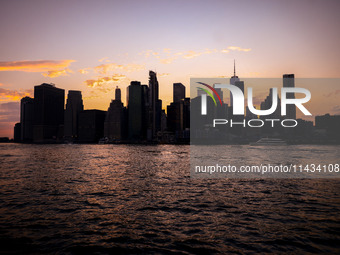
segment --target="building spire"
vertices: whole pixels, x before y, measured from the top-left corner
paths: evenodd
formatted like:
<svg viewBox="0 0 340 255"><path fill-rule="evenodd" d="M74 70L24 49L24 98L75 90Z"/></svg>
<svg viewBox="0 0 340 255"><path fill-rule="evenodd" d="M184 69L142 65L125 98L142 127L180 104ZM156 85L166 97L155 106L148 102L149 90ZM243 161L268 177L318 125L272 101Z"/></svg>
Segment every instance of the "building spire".
<svg viewBox="0 0 340 255"><path fill-rule="evenodd" d="M234 78L236 76L236 72L235 63L235 58L234 60Z"/></svg>

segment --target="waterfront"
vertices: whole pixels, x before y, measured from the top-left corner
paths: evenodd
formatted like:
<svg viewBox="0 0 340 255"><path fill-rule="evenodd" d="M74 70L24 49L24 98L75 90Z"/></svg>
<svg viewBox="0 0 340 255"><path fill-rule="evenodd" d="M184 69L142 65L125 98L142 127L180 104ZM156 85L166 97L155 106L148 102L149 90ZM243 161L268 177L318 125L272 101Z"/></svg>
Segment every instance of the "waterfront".
<svg viewBox="0 0 340 255"><path fill-rule="evenodd" d="M330 179L190 179L190 147L170 145L147 146L137 145L50 145L0 144L0 236L2 253L19 253L84 254L97 252L101 254L114 253L229 253L330 253L335 254L340 252L340 180ZM302 158L308 161L309 151L322 151L322 159L327 160L327 151L339 150L339 146L306 146ZM286 155L279 153L275 159L278 163L287 160ZM260 149L252 148L253 154L259 156ZM226 150L235 151L235 147L226 145ZM237 150L247 149L247 146L236 146ZM290 146L289 151L294 151L295 146Z"/></svg>

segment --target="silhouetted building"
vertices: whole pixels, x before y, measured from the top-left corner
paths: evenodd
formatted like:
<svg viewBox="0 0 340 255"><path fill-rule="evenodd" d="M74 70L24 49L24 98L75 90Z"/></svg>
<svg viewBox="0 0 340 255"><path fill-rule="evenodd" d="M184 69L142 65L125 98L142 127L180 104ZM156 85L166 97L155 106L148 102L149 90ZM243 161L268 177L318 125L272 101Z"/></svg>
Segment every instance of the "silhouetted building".
<svg viewBox="0 0 340 255"><path fill-rule="evenodd" d="M240 80L238 76L236 76L236 72L235 59L234 62L234 74L230 79L230 84L232 85L236 85L236 82L239 82ZM234 106L233 105L233 101L232 94L230 91L230 107ZM243 88L243 93L244 91L244 86ZM241 85L240 83L239 85Z"/></svg>
<svg viewBox="0 0 340 255"><path fill-rule="evenodd" d="M272 114L268 115L262 115L261 117L265 119L271 118L272 119L281 119L281 109L280 104L281 106L281 101L278 95L277 96L277 105L276 109ZM271 108L273 104L273 91L271 87L269 93L269 94L266 98L261 104L261 110L267 110Z"/></svg>
<svg viewBox="0 0 340 255"><path fill-rule="evenodd" d="M100 138L102 138L104 134L104 124L106 113L106 111L96 110L84 110L79 113L78 122L78 141L81 142L91 143L94 142L98 142Z"/></svg>
<svg viewBox="0 0 340 255"><path fill-rule="evenodd" d="M34 99L29 97L25 97L21 99L20 113L21 133L19 137L19 140L25 142L32 142L33 138L33 132L34 112Z"/></svg>
<svg viewBox="0 0 340 255"><path fill-rule="evenodd" d="M21 142L21 123L16 123L14 127L14 142Z"/></svg>
<svg viewBox="0 0 340 255"><path fill-rule="evenodd" d="M57 88L52 84L43 83L43 84L34 87L34 112L33 135L33 142L53 142L61 138L63 132L64 116L64 102L65 92L63 89Z"/></svg>
<svg viewBox="0 0 340 255"><path fill-rule="evenodd" d="M146 119L145 114L146 109L145 108L146 102L145 102L147 94L147 89L145 85L142 86L140 82L136 81L132 81L128 87L127 90L128 115L128 138L131 140L145 140L145 130L146 124L144 123Z"/></svg>
<svg viewBox="0 0 340 255"><path fill-rule="evenodd" d="M283 87L286 88L294 88L295 86L294 74L284 74L283 77ZM286 110L286 118L289 119L296 119L296 106L291 104L288 104ZM295 97L295 93L287 93L286 98L289 99L294 99Z"/></svg>
<svg viewBox="0 0 340 255"><path fill-rule="evenodd" d="M127 134L126 117L126 109L121 101L121 90L117 87L115 91L115 100L112 100L108 109L104 125L104 136L108 138L110 139L108 140L120 140L125 139Z"/></svg>
<svg viewBox="0 0 340 255"><path fill-rule="evenodd" d="M218 84L214 84L213 86L215 90L219 96L222 102L223 102L223 92L221 88L216 88L216 85ZM215 100L219 101L218 100L218 99L216 95L214 93Z"/></svg>
<svg viewBox="0 0 340 255"><path fill-rule="evenodd" d="M176 103L181 101L184 100L185 96L185 86L181 83L173 83L173 102Z"/></svg>
<svg viewBox="0 0 340 255"><path fill-rule="evenodd" d="M152 71L149 71L149 125L148 132L147 136L148 140L155 140L156 138L157 132L161 130L161 118L162 106L162 102L159 98L159 85L157 79L156 73Z"/></svg>
<svg viewBox="0 0 340 255"><path fill-rule="evenodd" d="M143 139L145 140L147 137L147 129L148 131L150 117L149 113L150 106L149 102L150 96L149 97L150 90L148 86L149 85L141 85L142 87L142 129Z"/></svg>
<svg viewBox="0 0 340 255"><path fill-rule="evenodd" d="M249 107L247 105L246 110L246 120L254 119L258 119L258 116L250 111Z"/></svg>
<svg viewBox="0 0 340 255"><path fill-rule="evenodd" d="M278 95L276 95L277 97L277 106L275 110L272 114L268 115L261 115L260 117L264 122L265 120L266 119L276 119L281 120L281 106L280 108L281 103L280 99ZM269 122L266 122L266 126L265 124L261 129L262 133L266 133L266 134L275 132L280 133L282 130L282 126L277 124L272 127L271 126ZM267 110L271 108L273 104L273 90L274 89L270 88L269 94L266 98L261 104L261 110Z"/></svg>
<svg viewBox="0 0 340 255"><path fill-rule="evenodd" d="M81 91L79 91L69 90L68 95L66 106L64 124L64 135L65 139L73 140L77 140L78 136L78 118L79 112L83 111L84 109Z"/></svg>
<svg viewBox="0 0 340 255"><path fill-rule="evenodd" d="M328 142L332 143L336 141L340 143L340 131L339 133L340 127L340 115L334 115L326 114L324 115L315 117L315 128L317 129L321 129L326 131L326 134L329 141Z"/></svg>
<svg viewBox="0 0 340 255"><path fill-rule="evenodd" d="M183 131L186 129L190 127L190 98L185 98L185 86L180 83L174 83L173 86L173 94L174 102L173 102L168 106L167 107L167 125L168 131L174 132L175 134L176 139L184 137L183 136ZM181 92L182 93L180 97L177 95L181 94L179 92L179 87Z"/></svg>
<svg viewBox="0 0 340 255"><path fill-rule="evenodd" d="M161 131L164 132L167 128L167 116L165 110L162 110L161 117Z"/></svg>
<svg viewBox="0 0 340 255"><path fill-rule="evenodd" d="M176 102L172 102L168 107L167 105L167 122L168 130L174 132L178 131L182 131L184 126L183 123L183 101L182 101L175 103Z"/></svg>
<svg viewBox="0 0 340 255"><path fill-rule="evenodd" d="M294 129L295 142L303 143L306 142L310 142L312 138L312 133L314 129L313 123L314 122L301 119L297 119L298 124Z"/></svg>
<svg viewBox="0 0 340 255"><path fill-rule="evenodd" d="M186 129L190 129L190 98L185 98L183 102L183 128Z"/></svg>
<svg viewBox="0 0 340 255"><path fill-rule="evenodd" d="M0 137L0 143L8 143L10 141L9 138L10 137ZM18 123L17 122L17 124L18 124Z"/></svg>
<svg viewBox="0 0 340 255"><path fill-rule="evenodd" d="M233 120L234 123L242 123L244 120L244 114L242 115L233 115L233 96L231 92L230 93L230 106L228 110L228 117ZM238 76L236 76L236 72L235 59L234 62L234 74L231 78L229 83L239 88L243 93L244 95L244 82L240 80ZM239 135L242 135L240 134L245 131L240 128L241 127L236 125L231 128L232 133Z"/></svg>

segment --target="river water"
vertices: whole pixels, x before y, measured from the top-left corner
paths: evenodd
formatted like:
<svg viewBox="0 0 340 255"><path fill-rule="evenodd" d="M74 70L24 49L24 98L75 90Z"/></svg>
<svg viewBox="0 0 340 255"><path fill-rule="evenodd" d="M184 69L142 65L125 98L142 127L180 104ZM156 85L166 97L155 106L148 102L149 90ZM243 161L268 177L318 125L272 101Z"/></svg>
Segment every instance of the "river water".
<svg viewBox="0 0 340 255"><path fill-rule="evenodd" d="M171 253L176 254L237 253L317 253L340 254L340 179L190 179L190 147L170 145L147 146L137 145L50 145L0 144L0 253L29 254L98 254ZM323 146L320 157L327 158L328 153L340 148ZM318 150L321 146L310 146L312 150ZM290 146L290 151L294 150L294 146ZM225 150L233 150L231 146Z"/></svg>

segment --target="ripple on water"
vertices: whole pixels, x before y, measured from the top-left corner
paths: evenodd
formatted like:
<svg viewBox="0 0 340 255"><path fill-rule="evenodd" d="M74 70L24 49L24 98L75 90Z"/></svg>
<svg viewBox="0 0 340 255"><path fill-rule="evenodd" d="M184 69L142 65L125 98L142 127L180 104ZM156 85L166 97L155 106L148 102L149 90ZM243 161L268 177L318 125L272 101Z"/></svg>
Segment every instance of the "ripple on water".
<svg viewBox="0 0 340 255"><path fill-rule="evenodd" d="M321 253L340 254L340 248L340 182L336 180L307 180L269 179L263 180L191 179L188 171L190 146L176 146L164 145L160 146L110 145L20 145L0 146L1 169L0 204L0 251L5 254L10 253L92 254L169 253L179 254L232 253ZM244 152L244 159L264 160L273 153L264 148L233 146L226 148L225 160L236 160L230 156ZM289 146L296 160L308 160L321 153L326 156L329 150L333 156L340 155L333 147ZM292 162L291 158L283 154L278 154L276 162Z"/></svg>

